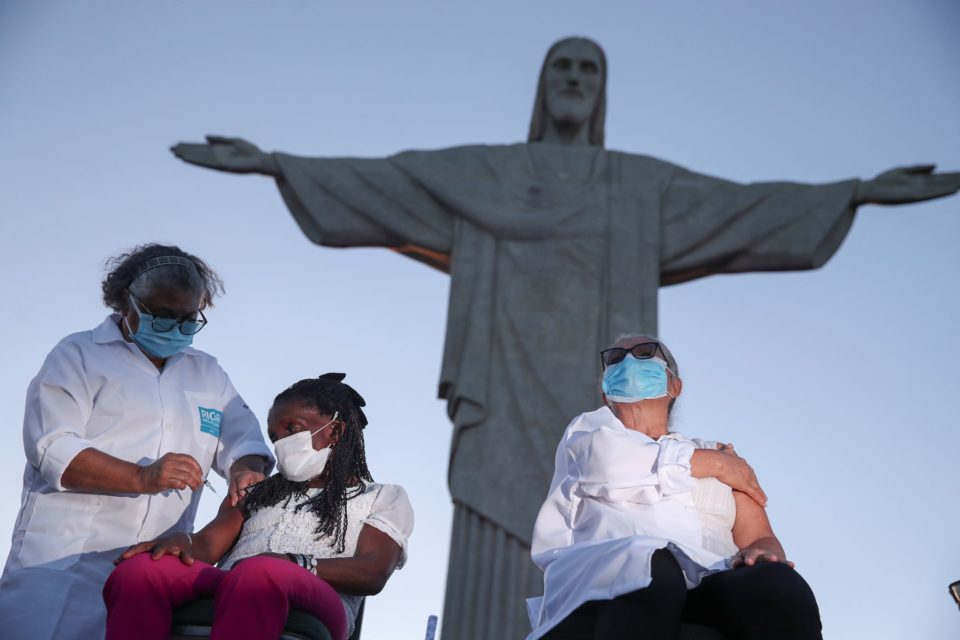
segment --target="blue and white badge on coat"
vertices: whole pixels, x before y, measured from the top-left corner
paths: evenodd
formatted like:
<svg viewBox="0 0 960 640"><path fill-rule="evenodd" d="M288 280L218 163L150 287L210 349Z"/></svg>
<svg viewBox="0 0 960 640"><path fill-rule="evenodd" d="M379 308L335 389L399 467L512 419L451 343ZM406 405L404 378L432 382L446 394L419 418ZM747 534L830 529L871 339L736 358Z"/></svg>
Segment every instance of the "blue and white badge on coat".
<svg viewBox="0 0 960 640"><path fill-rule="evenodd" d="M201 432L207 433L215 437L219 437L221 432L222 411L214 409L202 407L198 407L200 418L200 428Z"/></svg>

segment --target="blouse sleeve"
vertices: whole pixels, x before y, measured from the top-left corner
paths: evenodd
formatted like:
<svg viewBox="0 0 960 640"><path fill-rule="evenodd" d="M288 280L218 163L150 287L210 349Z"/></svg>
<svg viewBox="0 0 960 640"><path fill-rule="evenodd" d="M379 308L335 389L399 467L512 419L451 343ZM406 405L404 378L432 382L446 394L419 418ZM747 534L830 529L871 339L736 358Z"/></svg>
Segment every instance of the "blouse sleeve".
<svg viewBox="0 0 960 640"><path fill-rule="evenodd" d="M414 520L413 510L405 490L397 485L384 485L381 489L376 498L370 515L364 520L364 524L369 525L386 534L400 546L402 553L397 568L402 568L407 561L407 541L413 530Z"/></svg>
<svg viewBox="0 0 960 640"><path fill-rule="evenodd" d="M275 462L274 454L264 441L258 420L239 394L227 376L223 373L226 382L222 394L224 398L223 426L215 462L215 469L222 477L229 479L230 469L238 459L251 455L260 456L265 460L264 474L268 476L272 470Z"/></svg>
<svg viewBox="0 0 960 640"><path fill-rule="evenodd" d="M641 435L604 426L592 431L573 435L568 443L572 456L580 491L585 495L610 502L633 502L641 504L652 504L660 501L663 497L692 490L697 485L690 473L690 461L695 447L689 440L666 436L656 441Z"/></svg>
<svg viewBox="0 0 960 640"><path fill-rule="evenodd" d="M663 196L661 247L661 284L674 284L713 274L814 269L823 265L837 250L852 225L855 211L852 201L858 180L819 185L779 182L741 184L692 172L676 166Z"/></svg>
<svg viewBox="0 0 960 640"><path fill-rule="evenodd" d="M37 468L49 485L57 491L66 490L61 483L62 475L77 454L88 448L95 448L93 443L87 439L85 426L93 411L94 395L89 386L81 355L75 346L62 341L48 356L41 370L28 388L23 430L25 452L28 463Z"/></svg>
<svg viewBox="0 0 960 640"><path fill-rule="evenodd" d="M439 152L409 152L392 158L308 158L279 153L273 154L282 172L277 182L285 202L304 233L316 244L337 247L370 246L399 247L410 244L444 254L451 253L453 237L453 216L431 189L404 167L417 159L421 165L444 167L446 154Z"/></svg>

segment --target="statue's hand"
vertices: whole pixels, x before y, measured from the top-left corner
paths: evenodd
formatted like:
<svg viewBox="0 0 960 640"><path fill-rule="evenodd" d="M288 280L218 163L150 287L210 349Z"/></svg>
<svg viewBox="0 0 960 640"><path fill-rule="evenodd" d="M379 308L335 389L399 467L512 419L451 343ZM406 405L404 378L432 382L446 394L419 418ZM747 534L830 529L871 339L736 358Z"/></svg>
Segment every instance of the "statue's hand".
<svg viewBox="0 0 960 640"><path fill-rule="evenodd" d="M243 139L209 135L205 137L208 143L179 143L171 147L171 151L183 161L208 168L235 173L257 173L278 176L278 169L272 156L263 152L255 145Z"/></svg>
<svg viewBox="0 0 960 640"><path fill-rule="evenodd" d="M872 203L877 204L900 204L916 202L947 196L960 191L960 173L933 173L935 165L919 165L915 166L895 168L880 174L872 180L860 182L855 198L856 204Z"/></svg>

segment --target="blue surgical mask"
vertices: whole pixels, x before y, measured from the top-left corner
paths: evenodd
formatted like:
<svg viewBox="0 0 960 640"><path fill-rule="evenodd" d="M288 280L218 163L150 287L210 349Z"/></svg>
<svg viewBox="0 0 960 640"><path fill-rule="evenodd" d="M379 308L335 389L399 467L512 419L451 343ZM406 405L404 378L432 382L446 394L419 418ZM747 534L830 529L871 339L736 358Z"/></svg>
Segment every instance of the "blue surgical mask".
<svg viewBox="0 0 960 640"><path fill-rule="evenodd" d="M666 363L659 358L638 359L629 353L622 361L608 367L604 372L602 384L603 392L609 400L622 403L630 403L643 400L659 398L668 395L667 388L668 380L667 376Z"/></svg>
<svg viewBox="0 0 960 640"><path fill-rule="evenodd" d="M127 328L131 338L136 345L149 355L157 358L166 359L178 353L188 346L192 344L193 335L185 335L176 327L166 332L158 332L152 327L153 315L142 312L134 305L133 309L137 312L139 319L139 325L136 332L130 332L129 322Z"/></svg>

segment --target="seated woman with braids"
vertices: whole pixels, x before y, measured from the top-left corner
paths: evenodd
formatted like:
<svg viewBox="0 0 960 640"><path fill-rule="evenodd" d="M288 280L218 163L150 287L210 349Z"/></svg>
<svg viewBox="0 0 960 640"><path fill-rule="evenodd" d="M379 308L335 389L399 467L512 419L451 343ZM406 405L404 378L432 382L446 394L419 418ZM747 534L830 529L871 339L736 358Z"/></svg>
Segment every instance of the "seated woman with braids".
<svg viewBox="0 0 960 640"><path fill-rule="evenodd" d="M392 573L406 561L407 540L413 528L413 511L402 487L374 483L366 464L362 429L367 425L363 398L343 381L344 374L328 373L317 379L301 380L277 396L268 415L268 434L275 447L280 473L247 489L244 499L234 508L225 500L216 518L194 536L184 531L132 546L121 555L103 591L107 609L107 640L130 638L165 640L169 635L173 609L202 596L215 596L215 611L211 638L278 639L290 608L300 609L322 620L336 640L342 640L351 634L362 597L379 593Z"/></svg>

